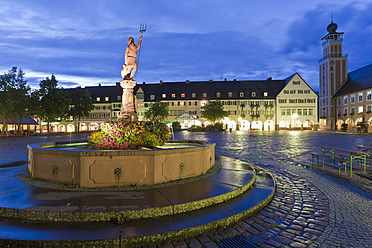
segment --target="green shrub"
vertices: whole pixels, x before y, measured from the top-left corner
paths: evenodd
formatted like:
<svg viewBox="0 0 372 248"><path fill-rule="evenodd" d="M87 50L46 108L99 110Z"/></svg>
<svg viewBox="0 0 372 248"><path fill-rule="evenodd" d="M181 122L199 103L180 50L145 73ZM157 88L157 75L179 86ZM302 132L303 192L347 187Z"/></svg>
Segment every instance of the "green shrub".
<svg viewBox="0 0 372 248"><path fill-rule="evenodd" d="M348 129L348 124L344 123L341 125L341 132L346 132Z"/></svg>
<svg viewBox="0 0 372 248"><path fill-rule="evenodd" d="M172 123L173 131L180 131L181 130L181 126L180 122L176 121Z"/></svg>

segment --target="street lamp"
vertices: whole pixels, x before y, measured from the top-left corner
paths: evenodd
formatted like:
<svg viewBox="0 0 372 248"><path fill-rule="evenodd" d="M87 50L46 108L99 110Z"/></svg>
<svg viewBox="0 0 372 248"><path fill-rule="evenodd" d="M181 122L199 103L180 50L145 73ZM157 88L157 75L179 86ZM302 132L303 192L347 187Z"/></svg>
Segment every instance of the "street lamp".
<svg viewBox="0 0 372 248"><path fill-rule="evenodd" d="M292 116L293 122L294 126L293 124L294 127L293 128L297 127L296 126L296 120L298 117L298 116L295 112Z"/></svg>

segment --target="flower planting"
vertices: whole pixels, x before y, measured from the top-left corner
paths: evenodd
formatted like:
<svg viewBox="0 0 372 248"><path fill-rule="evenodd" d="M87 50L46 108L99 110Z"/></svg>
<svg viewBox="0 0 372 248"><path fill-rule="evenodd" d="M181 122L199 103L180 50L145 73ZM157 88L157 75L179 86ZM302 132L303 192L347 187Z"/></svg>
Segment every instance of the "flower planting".
<svg viewBox="0 0 372 248"><path fill-rule="evenodd" d="M101 129L94 132L88 136L88 141L91 146L95 149L104 150L137 150L143 147L150 148L154 148L158 146L164 145L170 136L170 132L166 124L158 122L138 122L124 125L108 123L101 126Z"/></svg>

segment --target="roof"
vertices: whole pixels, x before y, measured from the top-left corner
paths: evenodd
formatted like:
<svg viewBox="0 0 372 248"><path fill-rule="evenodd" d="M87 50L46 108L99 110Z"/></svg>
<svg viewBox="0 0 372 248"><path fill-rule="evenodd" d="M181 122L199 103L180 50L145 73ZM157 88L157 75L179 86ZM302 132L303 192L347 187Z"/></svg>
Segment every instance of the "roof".
<svg viewBox="0 0 372 248"><path fill-rule="evenodd" d="M155 84L137 84L134 90L135 94L140 88L144 91L144 101L150 101L150 95L155 95L154 101L163 100L163 101L172 100L216 100L249 99L275 99L277 95L286 84L286 80L273 80L270 78L266 80L232 81L198 81L188 82L190 81L182 82L163 82ZM220 97L216 97L216 92L220 92ZM207 93L207 97L203 97L203 93ZM251 92L255 92L255 97L252 96ZM241 96L240 92L243 92L245 96ZM264 92L268 92L267 96L264 96ZM192 93L195 93L195 97L192 97ZM231 92L231 96L228 96L229 92ZM165 93L165 97L161 96ZM171 96L175 93L175 97Z"/></svg>
<svg viewBox="0 0 372 248"><path fill-rule="evenodd" d="M368 65L348 73L348 75L347 79L341 87L335 94L334 97L356 92L361 91L372 88L372 64Z"/></svg>
<svg viewBox="0 0 372 248"><path fill-rule="evenodd" d="M120 85L121 84L117 82L115 86L100 86L102 85L96 86L86 86L85 89L87 89L90 93L93 100L93 103L103 103L105 102L105 97L109 97L109 99L108 103L113 102L121 102L121 98L118 98L118 96L121 96L123 91ZM97 97L100 97L100 101L98 102L97 101Z"/></svg>
<svg viewBox="0 0 372 248"><path fill-rule="evenodd" d="M20 124L23 125L39 125L35 120L30 117L27 117L26 119L22 117L21 122ZM18 124L18 121L16 119L12 118L10 118L7 122L7 124ZM4 123L3 122L0 118L0 123Z"/></svg>

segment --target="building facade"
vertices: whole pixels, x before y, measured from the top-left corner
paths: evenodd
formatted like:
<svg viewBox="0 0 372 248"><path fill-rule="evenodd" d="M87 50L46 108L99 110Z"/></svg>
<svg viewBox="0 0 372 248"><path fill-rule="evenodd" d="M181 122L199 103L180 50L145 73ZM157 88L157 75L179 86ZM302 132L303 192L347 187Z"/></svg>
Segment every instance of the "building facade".
<svg viewBox="0 0 372 248"><path fill-rule="evenodd" d="M340 129L345 122L349 131L355 131L357 125L362 122L368 125L369 132L372 132L372 64L366 66L348 73L348 77L342 86L336 93L334 97L336 101L337 125L337 129Z"/></svg>
<svg viewBox="0 0 372 248"><path fill-rule="evenodd" d="M336 111L335 102L333 96L340 88L347 77L347 59L348 55L343 55L342 52L343 32L336 32L337 28L337 24L332 22L328 25L327 30L328 34L322 38L323 56L319 61L319 83L320 81L319 90L319 112L320 118L319 122L320 128L331 129L335 129L336 117Z"/></svg>

